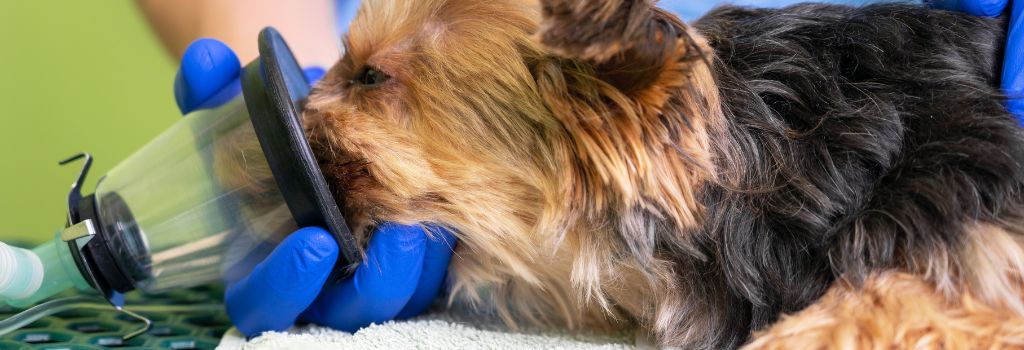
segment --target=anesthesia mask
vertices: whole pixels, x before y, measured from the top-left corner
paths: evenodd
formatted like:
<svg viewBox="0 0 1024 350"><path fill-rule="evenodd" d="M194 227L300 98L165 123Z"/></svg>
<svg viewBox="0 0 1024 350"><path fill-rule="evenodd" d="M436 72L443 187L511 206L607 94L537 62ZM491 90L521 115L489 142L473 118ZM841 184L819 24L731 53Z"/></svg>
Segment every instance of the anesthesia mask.
<svg viewBox="0 0 1024 350"><path fill-rule="evenodd" d="M52 240L31 250L0 244L0 302L19 307L29 306L69 288L95 290L118 310L124 306L124 293L134 290L153 293L241 278L290 233L303 226L321 226L333 234L341 250L333 278L338 278L343 268L360 260L360 254L307 142L300 117L300 108L310 90L307 80L285 42L274 28L266 28L259 34L259 57L244 67L241 76L242 95L219 108L191 113L104 175L91 195L82 196L80 189L91 163L91 157L83 153L66 161L84 160L84 166L69 194L67 224Z"/></svg>

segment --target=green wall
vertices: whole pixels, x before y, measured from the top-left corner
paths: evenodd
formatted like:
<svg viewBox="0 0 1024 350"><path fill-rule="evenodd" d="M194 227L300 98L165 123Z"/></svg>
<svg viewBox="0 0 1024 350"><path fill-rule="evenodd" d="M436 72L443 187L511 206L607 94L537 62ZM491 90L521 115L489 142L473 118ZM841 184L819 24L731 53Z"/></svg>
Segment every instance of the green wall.
<svg viewBox="0 0 1024 350"><path fill-rule="evenodd" d="M128 0L82 1L32 1L0 0L0 170L0 241L38 242L50 238L64 223L67 192L80 164L58 167L58 161L79 151L89 151L96 159L85 193L91 193L98 177L179 118L172 94L172 82L176 67L172 59L162 48L133 2Z"/></svg>

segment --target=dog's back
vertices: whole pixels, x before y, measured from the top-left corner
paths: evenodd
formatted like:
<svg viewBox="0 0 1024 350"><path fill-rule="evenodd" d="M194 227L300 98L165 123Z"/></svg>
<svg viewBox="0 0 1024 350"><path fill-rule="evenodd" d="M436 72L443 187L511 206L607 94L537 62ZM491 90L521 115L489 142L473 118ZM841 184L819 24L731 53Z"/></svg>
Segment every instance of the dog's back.
<svg viewBox="0 0 1024 350"><path fill-rule="evenodd" d="M1005 282L1008 276L970 277L976 261L963 249L986 239L971 227L992 222L1014 241L1019 227L1024 177L1024 134L1004 107L1005 97L997 88L997 75L1005 22L909 5L875 5L858 8L830 5L806 4L780 9L719 8L693 24L715 50L715 74L729 126L718 139L721 151L736 156L718 163L724 186L707 188L708 217L705 225L709 238L729 245L708 245L706 254L718 258L725 287L736 296L720 304L721 308L744 302L750 312L730 312L734 324L745 324L754 329L765 327L783 313L793 313L817 301L837 278L859 283L882 271L895 269L921 275L944 292L958 291L1019 296L1019 286L1006 291L984 291L987 277ZM1019 307L1021 303L1003 300L994 302ZM742 339L746 327L739 327L736 338ZM1007 255L1021 253L1016 246Z"/></svg>

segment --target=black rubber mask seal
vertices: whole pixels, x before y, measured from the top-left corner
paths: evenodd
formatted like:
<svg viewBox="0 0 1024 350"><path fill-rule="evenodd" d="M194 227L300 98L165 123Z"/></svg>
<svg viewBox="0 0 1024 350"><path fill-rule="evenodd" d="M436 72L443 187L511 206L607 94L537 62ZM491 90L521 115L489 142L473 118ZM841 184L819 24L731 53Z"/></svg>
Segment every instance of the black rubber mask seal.
<svg viewBox="0 0 1024 350"><path fill-rule="evenodd" d="M307 141L302 124L300 107L308 95L310 88L303 72L281 35L272 26L261 30L258 41L260 57L245 66L241 76L241 82L244 99L256 134L276 182L298 227L316 226L326 228L335 237L341 253L333 275L337 277L344 272L344 268L361 260L361 254L330 190Z"/></svg>

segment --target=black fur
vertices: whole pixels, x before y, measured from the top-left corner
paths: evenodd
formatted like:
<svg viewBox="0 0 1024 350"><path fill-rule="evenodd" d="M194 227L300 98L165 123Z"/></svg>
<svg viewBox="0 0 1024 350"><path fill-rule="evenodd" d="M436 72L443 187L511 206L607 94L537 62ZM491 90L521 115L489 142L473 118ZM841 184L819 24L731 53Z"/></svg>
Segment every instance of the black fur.
<svg viewBox="0 0 1024 350"><path fill-rule="evenodd" d="M782 314L796 312L816 301L837 278L857 282L873 271L895 269L919 273L923 262L942 252L957 252L965 225L977 221L1003 224L1006 218L1019 212L1024 174L1024 138L1017 122L1004 108L1005 98L995 86L1005 22L909 5L874 5L860 8L810 4L778 9L719 8L693 24L709 40L716 53L715 72L730 125L726 134L715 140L724 186L713 185L701 191L707 210L703 232L695 232L701 254L680 254L680 264L692 273L680 277L682 284L708 281L692 288L693 307L714 313L708 316L720 331L717 336L693 347L733 348L748 340L751 331L768 326Z"/></svg>

